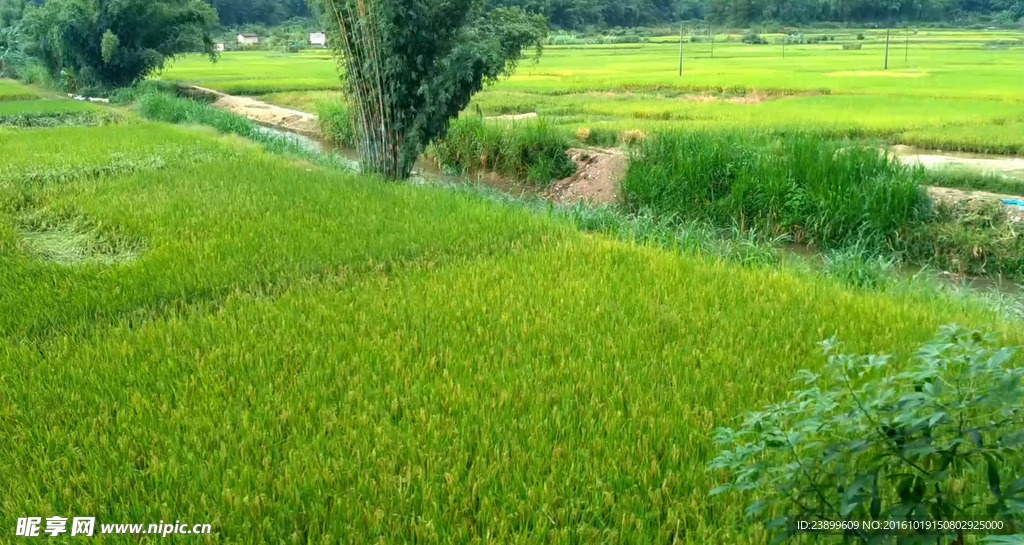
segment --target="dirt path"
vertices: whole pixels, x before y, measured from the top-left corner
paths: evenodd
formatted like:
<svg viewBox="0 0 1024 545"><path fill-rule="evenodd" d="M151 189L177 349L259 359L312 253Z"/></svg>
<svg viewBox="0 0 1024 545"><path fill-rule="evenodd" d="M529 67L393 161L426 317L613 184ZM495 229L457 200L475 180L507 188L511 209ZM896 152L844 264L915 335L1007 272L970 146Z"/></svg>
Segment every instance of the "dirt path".
<svg viewBox="0 0 1024 545"><path fill-rule="evenodd" d="M215 90L197 86L189 86L188 90L194 93L206 95L214 98L213 106L244 116L255 122L265 125L282 129L315 138L321 137L316 116L312 114L277 106L246 97L242 97L225 94Z"/></svg>

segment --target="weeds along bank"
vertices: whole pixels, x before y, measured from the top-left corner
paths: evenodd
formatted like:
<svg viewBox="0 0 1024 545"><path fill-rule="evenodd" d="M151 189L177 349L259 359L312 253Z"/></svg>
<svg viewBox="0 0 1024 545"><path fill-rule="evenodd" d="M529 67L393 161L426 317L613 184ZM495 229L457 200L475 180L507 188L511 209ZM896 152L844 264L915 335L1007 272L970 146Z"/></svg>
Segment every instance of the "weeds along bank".
<svg viewBox="0 0 1024 545"><path fill-rule="evenodd" d="M380 182L265 149L237 136L200 128L174 104L138 106L175 117L191 126L146 122L126 112L117 124L26 129L5 126L0 141L4 183L0 187L0 391L6 448L0 450L0 483L5 513L93 514L112 522L177 519L212 522L219 539L227 542L308 541L454 542L487 539L525 543L579 541L665 542L678 538L706 542L761 543L761 533L738 528L744 507L732 498L706 496L719 479L704 466L716 454L710 431L745 410L784 397L795 369L824 365L815 343L836 333L852 351L889 352L903 359L943 323L990 324L1005 344L1021 343L1020 331L992 313L958 300L846 289L819 276L729 262L581 233L570 220L439 188Z"/></svg>
<svg viewBox="0 0 1024 545"><path fill-rule="evenodd" d="M922 168L905 166L897 158L856 142L823 140L815 135L774 135L716 131L712 132L667 132L646 139L635 148L622 188L624 206L635 211L647 209L661 215L784 235L794 242L820 249L856 250L892 259L958 273L1024 278L1024 238L1019 233L1021 225L1013 222L997 201L986 204L952 204L934 201L927 195L924 184L931 176ZM947 173L944 181L955 185L989 184L996 183L988 177L960 173L961 179Z"/></svg>

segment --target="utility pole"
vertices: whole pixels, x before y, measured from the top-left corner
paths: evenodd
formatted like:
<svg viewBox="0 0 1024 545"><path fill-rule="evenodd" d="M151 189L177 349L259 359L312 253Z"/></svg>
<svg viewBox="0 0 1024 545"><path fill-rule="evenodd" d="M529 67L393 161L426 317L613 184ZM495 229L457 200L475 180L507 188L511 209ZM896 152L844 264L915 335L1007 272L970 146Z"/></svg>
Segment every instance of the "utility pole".
<svg viewBox="0 0 1024 545"><path fill-rule="evenodd" d="M714 43L715 38L713 30L714 29L709 27L709 33L711 40L711 57L713 60L714 56Z"/></svg>
<svg viewBox="0 0 1024 545"><path fill-rule="evenodd" d="M788 41L788 34L784 33L783 44L783 52L782 57L785 61L786 55L786 45Z"/></svg>
<svg viewBox="0 0 1024 545"><path fill-rule="evenodd" d="M884 70L888 70L888 59L889 51L890 35L891 27L887 29L886 43L885 52L885 57Z"/></svg>
<svg viewBox="0 0 1024 545"><path fill-rule="evenodd" d="M679 55L679 77L682 77L683 67L683 35L684 29L682 22L680 25L680 32Z"/></svg>
<svg viewBox="0 0 1024 545"><path fill-rule="evenodd" d="M909 61L908 60L909 54L909 42L910 32L908 27L906 30L906 36L905 57L905 62Z"/></svg>

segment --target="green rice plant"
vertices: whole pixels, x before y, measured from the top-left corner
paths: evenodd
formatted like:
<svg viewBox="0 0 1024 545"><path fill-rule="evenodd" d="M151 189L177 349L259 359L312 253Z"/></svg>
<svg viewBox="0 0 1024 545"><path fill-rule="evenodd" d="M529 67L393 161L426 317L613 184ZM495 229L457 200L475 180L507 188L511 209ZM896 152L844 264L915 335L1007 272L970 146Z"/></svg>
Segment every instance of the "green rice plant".
<svg viewBox="0 0 1024 545"><path fill-rule="evenodd" d="M349 109L343 98L338 98L331 100L323 100L316 102L315 107L319 129L323 138L337 145L351 147L355 146L355 130L353 122L349 114Z"/></svg>
<svg viewBox="0 0 1024 545"><path fill-rule="evenodd" d="M475 116L464 116L452 123L446 135L433 143L427 153L443 166L466 173L490 171L543 186L555 180L571 176L575 171L575 165L566 153L570 146L570 140L567 134L552 127L543 120L513 121L488 121Z"/></svg>
<svg viewBox="0 0 1024 545"><path fill-rule="evenodd" d="M5 125L25 128L34 127L51 127L65 125L78 125L101 124L113 122L117 120L119 116L111 112L102 111L95 105L85 101L65 100L17 100L0 102L0 125Z"/></svg>
<svg viewBox="0 0 1024 545"><path fill-rule="evenodd" d="M149 123L0 132L0 167L16 174L66 167L68 175L42 183L0 181L0 435L0 487L4 512L55 516L97 514L97 524L169 520L213 522L214 539L225 542L351 542L654 543L763 543L763 532L739 526L744 510L737 502L704 494L718 479L703 468L714 453L711 430L744 411L785 397L796 369L821 367L814 343L836 333L854 350L906 354L943 323L992 324L1004 345L1024 342L1019 325L964 300L911 293L852 291L823 278L669 249L654 240L689 240L693 248L722 231L705 224L683 225L651 212L629 219L637 239L602 235L620 229L609 215L581 220L602 232L580 233L572 217L495 202L483 196L423 185L395 184L312 165L204 127ZM137 245L134 258L123 262L54 263L22 221L33 213L66 242L59 219L81 221L72 233L123 237ZM114 160L147 162L162 157L163 167L82 175ZM136 543L139 536L106 536L109 543Z"/></svg>
<svg viewBox="0 0 1024 545"><path fill-rule="evenodd" d="M30 100L38 97L38 94L33 90L17 82L10 80L0 79L0 102L11 101Z"/></svg>
<svg viewBox="0 0 1024 545"><path fill-rule="evenodd" d="M922 170L905 167L896 160L873 149L830 142L803 135L774 138L736 133L672 132L645 139L634 151L623 185L624 204L631 209L645 207L690 218L706 218L719 225L764 228L789 235L797 242L834 248L860 240L880 248L897 242L907 228L922 221L929 204L921 183Z"/></svg>
<svg viewBox="0 0 1024 545"><path fill-rule="evenodd" d="M1017 119L1000 123L967 123L950 127L923 128L902 133L896 139L901 143L922 147L956 151L1001 154L1024 154L1024 120Z"/></svg>
<svg viewBox="0 0 1024 545"><path fill-rule="evenodd" d="M134 124L111 126L63 127L34 131L19 131L12 137L0 140L0 155L6 159L0 165L0 178L6 182L0 189L0 196L12 191L20 193L36 188L59 187L78 181L120 176L222 160L242 153L237 146L218 146L214 137L196 130L190 131L155 123ZM69 142L73 144L75 153L68 153Z"/></svg>

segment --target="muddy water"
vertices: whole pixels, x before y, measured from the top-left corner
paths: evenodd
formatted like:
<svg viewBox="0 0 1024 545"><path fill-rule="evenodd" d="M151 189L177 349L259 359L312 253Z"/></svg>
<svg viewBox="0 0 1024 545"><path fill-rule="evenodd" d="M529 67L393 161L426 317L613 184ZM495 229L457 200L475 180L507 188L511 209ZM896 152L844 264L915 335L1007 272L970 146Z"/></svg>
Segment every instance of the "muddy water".
<svg viewBox="0 0 1024 545"><path fill-rule="evenodd" d="M959 167L984 173L998 174L1016 178L1024 179L1024 157L970 153L948 152L918 148L909 146L898 145L890 148L891 152L906 164L923 166L927 168Z"/></svg>

